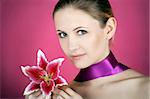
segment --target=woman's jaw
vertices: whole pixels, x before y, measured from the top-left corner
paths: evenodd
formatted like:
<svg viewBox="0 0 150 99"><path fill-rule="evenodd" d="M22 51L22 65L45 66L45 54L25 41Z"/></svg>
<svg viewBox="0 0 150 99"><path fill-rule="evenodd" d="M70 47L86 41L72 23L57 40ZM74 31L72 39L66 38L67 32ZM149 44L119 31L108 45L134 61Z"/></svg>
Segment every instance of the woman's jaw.
<svg viewBox="0 0 150 99"><path fill-rule="evenodd" d="M109 38L114 35L109 35L111 28L111 24L106 25L104 28L100 26L100 22L88 14L81 10L68 7L60 10L55 13L55 15L54 19L57 33L61 47L66 55L67 55L76 67L80 69L85 68L100 61L106 57L109 53ZM110 22L107 23L111 23L111 20Z"/></svg>
<svg viewBox="0 0 150 99"><path fill-rule="evenodd" d="M95 56L95 58L91 58L93 57L91 56L90 56L87 54L86 53L82 54L75 55L71 56L68 56L71 61L76 67L76 68L81 69L86 68L93 64L95 64L101 61L107 57L109 55L110 51L111 50L106 50L108 51L103 52L101 55ZM96 57L98 57L97 58L96 60Z"/></svg>

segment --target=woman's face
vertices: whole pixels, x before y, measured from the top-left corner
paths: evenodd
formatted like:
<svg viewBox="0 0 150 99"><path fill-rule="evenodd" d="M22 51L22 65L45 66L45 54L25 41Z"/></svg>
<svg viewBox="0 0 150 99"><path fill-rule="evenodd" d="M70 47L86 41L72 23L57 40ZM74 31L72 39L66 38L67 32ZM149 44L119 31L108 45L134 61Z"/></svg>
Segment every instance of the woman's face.
<svg viewBox="0 0 150 99"><path fill-rule="evenodd" d="M64 52L77 67L78 68L85 68L92 64L93 64L101 60L107 56L109 52L109 41L105 32L105 28L101 28L99 22L89 15L81 10L75 9L70 7L59 10L55 14L54 19L57 32L59 38L60 44Z"/></svg>

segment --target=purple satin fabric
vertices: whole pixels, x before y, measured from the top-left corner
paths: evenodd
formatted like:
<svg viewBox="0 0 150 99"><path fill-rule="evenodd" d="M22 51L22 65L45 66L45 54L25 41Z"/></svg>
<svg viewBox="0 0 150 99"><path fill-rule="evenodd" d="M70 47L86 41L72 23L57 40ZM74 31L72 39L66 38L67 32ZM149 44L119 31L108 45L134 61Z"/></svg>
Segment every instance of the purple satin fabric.
<svg viewBox="0 0 150 99"><path fill-rule="evenodd" d="M76 75L75 81L81 82L95 79L101 77L110 76L116 74L117 74L130 68L128 68L128 67L118 62L111 51L110 51L109 55L103 60L86 68L80 70L80 71L77 76Z"/></svg>

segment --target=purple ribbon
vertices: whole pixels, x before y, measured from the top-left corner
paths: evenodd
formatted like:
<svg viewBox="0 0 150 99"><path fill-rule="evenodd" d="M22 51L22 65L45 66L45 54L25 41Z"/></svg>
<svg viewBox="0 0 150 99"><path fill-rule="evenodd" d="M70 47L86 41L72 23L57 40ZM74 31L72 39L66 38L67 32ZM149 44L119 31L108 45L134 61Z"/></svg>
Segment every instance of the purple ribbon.
<svg viewBox="0 0 150 99"><path fill-rule="evenodd" d="M110 51L109 55L103 60L86 68L80 70L80 71L77 76L76 75L75 81L81 82L91 80L102 77L109 76L116 74L117 74L130 68L128 68L128 67L118 62L111 51Z"/></svg>

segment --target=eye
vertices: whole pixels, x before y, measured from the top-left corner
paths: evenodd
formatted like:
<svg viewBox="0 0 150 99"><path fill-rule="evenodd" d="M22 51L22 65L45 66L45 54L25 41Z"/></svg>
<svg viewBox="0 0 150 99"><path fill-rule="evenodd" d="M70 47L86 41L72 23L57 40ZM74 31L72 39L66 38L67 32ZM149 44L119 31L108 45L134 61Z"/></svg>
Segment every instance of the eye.
<svg viewBox="0 0 150 99"><path fill-rule="evenodd" d="M89 33L85 30L79 30L77 31L78 35L83 35Z"/></svg>
<svg viewBox="0 0 150 99"><path fill-rule="evenodd" d="M60 36L58 37L63 38L67 37L67 33L63 32L57 34Z"/></svg>

